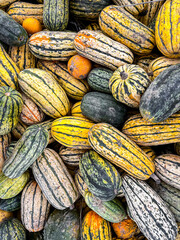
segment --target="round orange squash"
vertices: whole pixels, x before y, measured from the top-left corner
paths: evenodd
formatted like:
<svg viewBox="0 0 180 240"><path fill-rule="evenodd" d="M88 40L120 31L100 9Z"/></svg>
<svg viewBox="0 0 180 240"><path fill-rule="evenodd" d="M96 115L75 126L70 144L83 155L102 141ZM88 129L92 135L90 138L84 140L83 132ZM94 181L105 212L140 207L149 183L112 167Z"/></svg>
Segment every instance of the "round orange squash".
<svg viewBox="0 0 180 240"><path fill-rule="evenodd" d="M23 21L22 25L23 27L27 32L29 34L33 34L41 31L42 30L42 26L40 22L38 22L40 21L34 18L27 18Z"/></svg>

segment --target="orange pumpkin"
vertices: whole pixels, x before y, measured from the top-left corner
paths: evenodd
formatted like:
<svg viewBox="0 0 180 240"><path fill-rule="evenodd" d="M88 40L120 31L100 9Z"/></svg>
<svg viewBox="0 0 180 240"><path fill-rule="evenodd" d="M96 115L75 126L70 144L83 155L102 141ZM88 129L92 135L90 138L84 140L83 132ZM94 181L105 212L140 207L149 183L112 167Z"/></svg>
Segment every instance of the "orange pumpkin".
<svg viewBox="0 0 180 240"><path fill-rule="evenodd" d="M27 32L29 34L33 34L41 31L42 30L42 26L40 22L38 22L40 21L34 18L27 18L23 21L22 25L23 27Z"/></svg>
<svg viewBox="0 0 180 240"><path fill-rule="evenodd" d="M132 238L136 233L138 228L136 224L133 220L128 217L129 218L125 219L122 221L118 223L111 223L112 226L114 231L116 234L118 238L125 239Z"/></svg>
<svg viewBox="0 0 180 240"><path fill-rule="evenodd" d="M86 58L79 55L75 55L69 59L67 67L68 67L68 70L71 75L77 79L85 79L90 71L92 67L92 64L90 60Z"/></svg>

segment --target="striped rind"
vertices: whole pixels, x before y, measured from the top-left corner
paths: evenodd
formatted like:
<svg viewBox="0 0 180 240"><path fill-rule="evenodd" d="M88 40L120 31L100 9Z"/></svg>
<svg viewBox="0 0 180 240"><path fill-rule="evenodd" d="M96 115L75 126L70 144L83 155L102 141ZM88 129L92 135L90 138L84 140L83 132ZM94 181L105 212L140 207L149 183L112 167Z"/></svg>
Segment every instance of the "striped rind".
<svg viewBox="0 0 180 240"><path fill-rule="evenodd" d="M109 81L112 76L113 72L113 71L107 68L97 67L99 68L96 68L92 69L88 75L88 76L87 80L89 85L93 90L102 92L107 93L111 93L110 89L109 88Z"/></svg>
<svg viewBox="0 0 180 240"><path fill-rule="evenodd" d="M79 196L77 189L74 182L72 178L60 157L59 156L54 150L47 148L46 148L39 158L35 161L32 168L35 179L39 185L43 193L47 199L50 204L57 209L63 210L64 209L71 206L77 199Z"/></svg>
<svg viewBox="0 0 180 240"><path fill-rule="evenodd" d="M62 31L42 31L32 35L29 40L29 46L30 50L35 57L45 60L49 60L51 61L53 60L68 61L70 57L76 54L76 49L75 51L73 43L76 33L72 32Z"/></svg>
<svg viewBox="0 0 180 240"><path fill-rule="evenodd" d="M1 55L0 62L0 86L8 86L14 89L16 89L18 86L18 75L20 71L20 70L15 63L6 52L1 43L0 45L0 57Z"/></svg>
<svg viewBox="0 0 180 240"><path fill-rule="evenodd" d="M131 176L126 175L123 179L123 189L126 200L129 208L130 214L138 226L140 230L145 236L147 239L160 240L160 239L167 240L175 240L177 233L177 225L175 219L173 215L169 209L166 204L159 196L146 182L136 179Z"/></svg>
<svg viewBox="0 0 180 240"><path fill-rule="evenodd" d="M32 125L25 131L23 135L18 141L15 146L11 156L6 160L2 170L5 175L10 178L16 178L21 176L33 163L41 154L47 145L49 140L49 135L47 129L43 128L42 126L36 125Z"/></svg>
<svg viewBox="0 0 180 240"><path fill-rule="evenodd" d="M0 8L3 8L9 5L10 4L11 4L17 0L1 0L0 3Z"/></svg>
<svg viewBox="0 0 180 240"><path fill-rule="evenodd" d="M109 81L109 87L111 91L113 96L116 100L125 104L133 108L138 108L142 94L144 93L146 89L150 84L151 82L146 72L140 66L132 64L126 64L124 65L119 67L113 74Z"/></svg>
<svg viewBox="0 0 180 240"><path fill-rule="evenodd" d="M124 134L109 124L103 123L98 123L92 127L89 131L88 135L88 139L91 146L95 151L108 160L114 164L121 168L127 172L131 175L139 179L144 180L148 179L155 170L154 162L145 154L145 152L140 149L140 147Z"/></svg>
<svg viewBox="0 0 180 240"><path fill-rule="evenodd" d="M152 53L154 54L150 54L142 56L141 56L137 59L136 64L138 65L146 71L144 72L147 72L150 79L151 79L151 75L148 70L150 64L153 60L158 58L159 56L160 55L156 54Z"/></svg>
<svg viewBox="0 0 180 240"><path fill-rule="evenodd" d="M110 201L103 201L93 195L91 192L87 191L86 191L84 196L86 204L94 211L100 216L107 221L116 223L121 222L124 218L128 217L127 216L126 212L122 204L117 197Z"/></svg>
<svg viewBox="0 0 180 240"><path fill-rule="evenodd" d="M16 139L20 139L21 138L23 134L26 130L28 126L26 125L22 122L21 122L20 118L17 124L13 130L12 129L12 134Z"/></svg>
<svg viewBox="0 0 180 240"><path fill-rule="evenodd" d="M2 170L2 168L5 160L7 156L6 153L7 155L7 149L10 144L11 140L11 133L9 133L5 135L1 135L0 138L0 173Z"/></svg>
<svg viewBox="0 0 180 240"><path fill-rule="evenodd" d="M112 236L110 223L101 217L93 211L89 211L85 216L82 223L82 237L81 235L82 240L100 240L98 239L105 240L112 240Z"/></svg>
<svg viewBox="0 0 180 240"><path fill-rule="evenodd" d="M19 92L12 88L7 86L3 86L5 87L0 87L0 135L4 135L7 134L17 125L22 108L23 102L21 95Z"/></svg>
<svg viewBox="0 0 180 240"><path fill-rule="evenodd" d="M166 183L180 190L180 156L172 154L164 154L155 158L155 159L156 175Z"/></svg>
<svg viewBox="0 0 180 240"><path fill-rule="evenodd" d="M173 65L169 67L159 74L150 85L147 89L145 93L143 95L140 101L140 104L139 109L141 114L143 118L151 122L161 122L165 120L173 114L180 110L180 86L179 82L180 66L180 62L179 64Z"/></svg>
<svg viewBox="0 0 180 240"><path fill-rule="evenodd" d="M133 141L137 143L138 145L143 146L151 146L167 144L173 143L180 142L180 131L179 127L180 121L180 113L176 113L164 121L159 123L154 123L147 121L139 114L133 116L128 119L125 123L123 127L122 132Z"/></svg>
<svg viewBox="0 0 180 240"><path fill-rule="evenodd" d="M95 62L113 70L126 63L132 63L133 61L133 54L128 47L118 42L113 40L107 36L102 33L102 32L90 30L82 30L80 31L79 31L74 40L74 45L77 52L81 55Z"/></svg>
<svg viewBox="0 0 180 240"><path fill-rule="evenodd" d="M28 125L32 125L43 121L45 117L45 115L42 111L40 107L39 107L28 97L23 93L21 93L23 101L22 111L21 112L20 117L21 121Z"/></svg>
<svg viewBox="0 0 180 240"><path fill-rule="evenodd" d="M70 106L68 98L65 92L52 75L44 70L33 68L29 69L26 69L20 72L19 77L18 75L18 80L21 90L29 97L41 108L43 112L52 117L55 118L61 117L67 114L69 111Z"/></svg>
<svg viewBox="0 0 180 240"><path fill-rule="evenodd" d="M10 212L18 210L21 208L21 193L18 194L18 195L12 198L8 199L1 199L0 202L0 209L6 211L10 211Z"/></svg>
<svg viewBox="0 0 180 240"><path fill-rule="evenodd" d="M134 17L120 6L112 5L110 5L102 10L99 16L99 24L102 31L110 37L119 42L125 45L130 48L134 52L139 55L145 54L149 54L152 50L153 49L155 44L155 40L154 31L143 24Z"/></svg>
<svg viewBox="0 0 180 240"><path fill-rule="evenodd" d="M79 162L82 156L86 151L87 150L81 149L68 148L64 148L59 151L59 154L61 158L64 162L65 164L73 166L79 166Z"/></svg>
<svg viewBox="0 0 180 240"><path fill-rule="evenodd" d="M148 146L143 146L145 147L142 146L141 148L146 154L150 159L154 160L156 156L156 154L154 150L150 147Z"/></svg>
<svg viewBox="0 0 180 240"><path fill-rule="evenodd" d="M165 56L169 58L179 58L180 56L180 43L179 45L180 39L180 33L179 35L180 29L179 21L180 11L180 4L179 0L167 0L163 5L160 10L157 17L155 27L155 36L156 44L161 53Z"/></svg>
<svg viewBox="0 0 180 240"><path fill-rule="evenodd" d="M17 66L20 70L21 71L28 68L35 68L36 61L34 55L30 52L28 44L28 42L22 46L18 47L19 46L11 46L9 49L9 55L13 61Z"/></svg>
<svg viewBox="0 0 180 240"><path fill-rule="evenodd" d="M87 185L84 180L81 172L80 171L79 169L75 175L75 183L77 187L78 190L83 197L85 196L85 190L88 189Z"/></svg>
<svg viewBox="0 0 180 240"><path fill-rule="evenodd" d="M79 163L79 167L84 180L87 185L90 192L92 193L101 200L104 201L109 201L114 199L119 192L121 188L122 183L121 178L119 173L114 166L105 159L100 156L99 154L92 150L89 151L85 153L84 153Z"/></svg>
<svg viewBox="0 0 180 240"><path fill-rule="evenodd" d="M23 190L21 198L21 220L26 229L30 232L37 232L42 230L43 229L48 217L50 209L50 205L45 197L37 183L34 181L30 181Z"/></svg>
<svg viewBox="0 0 180 240"><path fill-rule="evenodd" d="M43 4L37 4L25 2L16 2L12 4L11 4L7 11L8 14L17 22L21 24L22 24L25 19L30 18L34 18L40 21L41 25L43 22Z"/></svg>
<svg viewBox="0 0 180 240"><path fill-rule="evenodd" d="M57 31L64 30L67 26L69 18L69 0L46 0L44 1L43 12L43 22L45 26L48 30L55 31Z"/></svg>
<svg viewBox="0 0 180 240"><path fill-rule="evenodd" d="M90 128L94 125L94 123L87 119L78 117L73 117L69 116L71 117L64 117L57 119L52 123L51 132L52 135L54 139L63 145L67 147L70 147L78 149L89 149L91 148L88 141L88 132Z"/></svg>
<svg viewBox="0 0 180 240"><path fill-rule="evenodd" d="M100 28L98 24L94 22L90 23L86 28L86 29L91 30L100 30Z"/></svg>
<svg viewBox="0 0 180 240"><path fill-rule="evenodd" d="M81 105L81 101L76 102L72 107L71 110L71 115L76 117L87 118L82 114Z"/></svg>
<svg viewBox="0 0 180 240"><path fill-rule="evenodd" d="M37 66L37 67L46 71L53 75L53 76L65 91L67 94L69 96L74 99L79 100L81 100L84 95L89 91L89 87L86 81L84 80L79 80L75 78L69 73L65 63L58 62L48 61L39 60Z"/></svg>
<svg viewBox="0 0 180 240"><path fill-rule="evenodd" d="M8 199L14 197L20 193L23 189L28 181L30 177L30 175L28 171L27 171L19 177L15 179L11 179L7 177L2 173L0 175L0 199Z"/></svg>
<svg viewBox="0 0 180 240"><path fill-rule="evenodd" d="M26 240L26 231L24 227L21 223L17 218L10 218L2 223L0 229L0 237L1 235L2 239L6 239L21 240Z"/></svg>
<svg viewBox="0 0 180 240"><path fill-rule="evenodd" d="M49 119L51 120L43 121L43 122L38 124L38 125L43 127L43 128L47 129L49 136L49 140L48 144L53 143L55 141L53 137L52 136L51 131L52 121L53 123L54 119Z"/></svg>

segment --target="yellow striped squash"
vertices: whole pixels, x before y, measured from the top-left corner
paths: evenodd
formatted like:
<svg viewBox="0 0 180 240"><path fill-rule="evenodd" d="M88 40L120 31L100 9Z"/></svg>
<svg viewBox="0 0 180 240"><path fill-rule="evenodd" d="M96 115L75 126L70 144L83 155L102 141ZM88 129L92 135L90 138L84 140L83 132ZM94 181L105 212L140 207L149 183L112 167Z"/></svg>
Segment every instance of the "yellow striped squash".
<svg viewBox="0 0 180 240"><path fill-rule="evenodd" d="M12 134L16 139L20 139L27 128L29 126L26 125L19 119L18 123L14 129L12 130Z"/></svg>
<svg viewBox="0 0 180 240"><path fill-rule="evenodd" d="M43 23L43 4L38 4L23 2L16 2L12 4L11 4L7 11L8 14L17 22L21 24L27 18L34 18L38 20L42 23Z"/></svg>
<svg viewBox="0 0 180 240"><path fill-rule="evenodd" d="M16 1L18 0L0 0L0 8L3 8L11 4Z"/></svg>
<svg viewBox="0 0 180 240"><path fill-rule="evenodd" d="M64 117L57 119L52 123L51 132L54 139L63 145L67 147L70 147L78 149L89 149L91 148L88 141L88 133L89 129L95 124L93 122L87 119L78 117L73 117L69 116L71 117Z"/></svg>
<svg viewBox="0 0 180 240"><path fill-rule="evenodd" d="M175 57L175 59L169 58L162 56L164 57L160 57L154 60L149 64L148 73L148 74L151 78L153 80L163 71L167 68L173 65L180 63L180 59L176 59Z"/></svg>
<svg viewBox="0 0 180 240"><path fill-rule="evenodd" d="M180 122L180 113L176 113L164 121L157 123L150 122L145 120L140 114L135 115L129 118L125 123L123 127L122 132L128 136L128 137L139 145L142 146L148 146L161 145L173 143L180 142L180 130L179 126Z"/></svg>
<svg viewBox="0 0 180 240"><path fill-rule="evenodd" d="M91 127L88 134L88 139L91 146L95 151L111 162L138 179L145 180L147 179L154 173L155 169L153 161L147 156L143 150L139 147L129 138L124 134L120 132L120 131L109 124L103 123L99 123Z"/></svg>
<svg viewBox="0 0 180 240"><path fill-rule="evenodd" d="M151 147L147 146L142 146L141 148L147 155L150 159L154 160L156 156L156 153L155 152Z"/></svg>
<svg viewBox="0 0 180 240"><path fill-rule="evenodd" d="M0 43L0 87L3 86L8 86L14 89L16 89L18 85L18 80L17 82L18 74L20 71L20 70L10 57L6 52L2 45Z"/></svg>
<svg viewBox="0 0 180 240"><path fill-rule="evenodd" d="M38 32L32 35L29 40L29 44L30 50L35 57L46 60L53 60L68 61L70 57L76 54L77 53L75 49L74 48L73 42L76 34L75 32L65 31L48 31L44 31Z"/></svg>
<svg viewBox="0 0 180 240"><path fill-rule="evenodd" d="M98 24L93 22L89 24L86 28L86 29L91 30L100 30L100 28Z"/></svg>
<svg viewBox="0 0 180 240"><path fill-rule="evenodd" d="M58 62L52 61L47 61L39 60L37 66L37 67L46 71L52 74L57 81L65 91L67 94L69 96L74 99L79 100L81 100L85 94L89 91L89 87L87 81L83 80L79 80L73 77L68 71L65 63Z"/></svg>
<svg viewBox="0 0 180 240"><path fill-rule="evenodd" d="M0 171L1 173L4 162L6 158L6 155L7 149L11 141L11 133L9 133L5 135L0 135Z"/></svg>
<svg viewBox="0 0 180 240"><path fill-rule="evenodd" d="M143 24L134 17L120 6L110 5L102 10L99 16L99 24L102 31L109 36L115 40L125 45L130 48L134 52L139 55L145 54L149 54L152 50L153 49L155 44L155 40L154 31Z"/></svg>
<svg viewBox="0 0 180 240"><path fill-rule="evenodd" d="M21 90L37 104L42 110L45 113L53 118L56 118L61 117L65 115L69 112L70 106L70 104L67 96L65 92L52 75L44 70L33 68L29 68L31 69L26 69L20 72L19 77L18 75L18 80Z"/></svg>
<svg viewBox="0 0 180 240"><path fill-rule="evenodd" d="M112 236L110 223L98 215L98 214L91 210L85 216L82 223L82 240L112 240Z"/></svg>
<svg viewBox="0 0 180 240"><path fill-rule="evenodd" d="M83 118L87 118L82 114L81 105L81 101L80 101L78 102L77 102L72 106L71 111L71 115L74 116Z"/></svg>
<svg viewBox="0 0 180 240"><path fill-rule="evenodd" d="M22 99L23 99L23 103L22 110L20 116L20 120L24 123L28 125L30 125L38 123L43 121L45 117L45 115L42 111L40 107L39 107L28 97L23 93L21 93Z"/></svg>
<svg viewBox="0 0 180 240"><path fill-rule="evenodd" d="M111 91L113 96L116 100L121 102L133 108L138 108L142 94L144 93L146 89L150 84L150 80L147 74L144 70L144 69L137 65L131 64L126 64L122 66L121 66L116 70L115 71L109 81L109 87Z"/></svg>
<svg viewBox="0 0 180 240"><path fill-rule="evenodd" d="M36 63L35 60L36 62L34 55L30 52L28 44L28 42L26 42L26 44L19 47L17 46L10 46L9 50L9 54L11 58L16 64L20 70L21 72L24 69L30 68L34 68Z"/></svg>
<svg viewBox="0 0 180 240"><path fill-rule="evenodd" d="M180 58L180 26L179 22L180 14L180 1L178 0L167 0L161 8L159 12L156 20L155 29L155 34L156 44L158 48L162 54L169 58Z"/></svg>
<svg viewBox="0 0 180 240"><path fill-rule="evenodd" d="M79 31L74 40L74 44L75 48L79 54L95 62L111 69L114 70L118 67L125 64L126 63L132 63L133 61L133 53L124 45L113 40L105 35L100 31L86 30L83 30Z"/></svg>
<svg viewBox="0 0 180 240"><path fill-rule="evenodd" d="M38 184L34 181L30 181L26 186L23 191L21 197L21 220L26 229L30 232L37 232L42 230L43 229L48 217L50 209L50 205L41 190Z"/></svg>
<svg viewBox="0 0 180 240"><path fill-rule="evenodd" d="M77 187L78 190L83 197L85 196L85 190L88 189L87 185L84 180L82 176L82 174L79 169L75 175L75 183Z"/></svg>

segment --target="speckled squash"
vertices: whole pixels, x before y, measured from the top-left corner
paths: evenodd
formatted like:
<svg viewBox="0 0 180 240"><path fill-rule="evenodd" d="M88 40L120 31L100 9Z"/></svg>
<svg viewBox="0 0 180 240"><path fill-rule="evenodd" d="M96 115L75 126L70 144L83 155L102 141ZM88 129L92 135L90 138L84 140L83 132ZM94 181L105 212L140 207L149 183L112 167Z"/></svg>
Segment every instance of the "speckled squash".
<svg viewBox="0 0 180 240"><path fill-rule="evenodd" d="M136 179L131 176L126 175L123 179L123 189L126 200L129 208L130 214L138 226L141 232L149 239L158 240L158 239L171 240L175 240L177 233L177 225L174 217L164 201L162 199L146 182Z"/></svg>
<svg viewBox="0 0 180 240"><path fill-rule="evenodd" d="M30 175L28 171L27 171L19 177L15 179L11 179L7 177L2 173L0 175L0 199L8 199L14 197L20 193L23 189L28 181L30 177Z"/></svg>
<svg viewBox="0 0 180 240"><path fill-rule="evenodd" d="M50 61L54 60L67 61L72 56L76 54L76 50L74 48L73 42L76 34L75 32L65 31L48 31L44 31L38 32L32 35L29 40L29 44L30 50L35 57L45 60L50 60Z"/></svg>
<svg viewBox="0 0 180 240"><path fill-rule="evenodd" d="M21 90L29 97L41 108L43 112L52 117L55 118L61 117L65 115L69 112L70 108L70 104L67 96L65 92L62 88L57 82L52 75L44 70L35 68L30 68L32 69L26 69L20 72L19 77L18 75L18 80Z"/></svg>
<svg viewBox="0 0 180 240"><path fill-rule="evenodd" d="M51 132L52 135L54 139L63 145L67 147L71 147L77 149L89 149L91 148L88 141L88 132L90 128L94 125L94 123L87 119L78 117L73 117L69 116L71 117L64 117L57 119L52 123Z"/></svg>
<svg viewBox="0 0 180 240"><path fill-rule="evenodd" d="M148 70L148 74L151 78L153 80L162 72L169 67L173 65L179 64L180 63L180 59L175 59L164 57L160 57L155 59L149 64Z"/></svg>
<svg viewBox="0 0 180 240"><path fill-rule="evenodd" d="M160 10L157 17L155 27L155 36L156 44L158 48L161 52L164 55L169 58L179 58L180 56L180 43L179 45L180 39L180 33L179 35L180 29L179 21L180 11L180 4L179 0L167 0L163 5Z"/></svg>
<svg viewBox="0 0 180 240"><path fill-rule="evenodd" d="M11 142L7 149L6 154L6 158L7 160L10 156L11 155L12 155L14 148L17 142L18 141L15 141Z"/></svg>
<svg viewBox="0 0 180 240"><path fill-rule="evenodd" d="M109 81L109 87L111 91L113 96L116 100L121 102L132 108L138 108L142 94L144 93L146 89L150 84L150 80L146 72L140 66L132 64L126 64L124 65L119 67L113 74Z"/></svg>
<svg viewBox="0 0 180 240"><path fill-rule="evenodd" d="M117 223L112 223L111 225L114 231L118 238L123 239L128 239L133 237L137 232L138 228L136 224L132 219L128 217L129 218L124 219L121 221Z"/></svg>
<svg viewBox="0 0 180 240"><path fill-rule="evenodd" d="M48 144L50 144L54 142L55 141L53 137L52 136L51 131L52 121L53 123L54 119L49 119L51 120L43 121L44 122L37 124L39 125L46 129L47 129L49 136L49 140Z"/></svg>
<svg viewBox="0 0 180 240"><path fill-rule="evenodd" d="M80 229L79 215L76 209L71 210L67 209L62 211L54 210L49 217L49 218L46 224L43 232L44 236L44 240L58 240L60 237L61 239L62 240L78 240Z"/></svg>
<svg viewBox="0 0 180 240"><path fill-rule="evenodd" d="M120 6L110 5L102 10L99 16L99 24L102 31L109 36L115 40L125 45L130 48L134 52L139 55L148 54L151 52L154 47L155 43L155 40L154 31L143 24L134 17Z"/></svg>
<svg viewBox="0 0 180 240"><path fill-rule="evenodd" d="M21 95L19 92L12 88L7 86L3 86L5 87L0 87L0 135L5 135L7 134L17 125L22 108L23 103Z"/></svg>
<svg viewBox="0 0 180 240"><path fill-rule="evenodd" d="M11 212L19 210L21 207L21 193L19 193L19 194L12 198L6 199L1 199L0 202L0 209L6 211Z"/></svg>
<svg viewBox="0 0 180 240"><path fill-rule="evenodd" d="M18 74L20 71L20 70L10 57L6 52L2 44L0 44L0 87L3 86L8 86L14 89L16 89L18 86Z"/></svg>
<svg viewBox="0 0 180 240"><path fill-rule="evenodd" d="M155 158L156 175L166 183L180 190L180 183L179 185L180 179L180 156L172 154L164 154Z"/></svg>
<svg viewBox="0 0 180 240"><path fill-rule="evenodd" d="M17 22L21 24L22 24L25 19L30 18L34 18L40 21L41 25L43 22L43 4L37 4L25 2L16 2L12 4L11 4L7 11L8 14Z"/></svg>
<svg viewBox="0 0 180 240"><path fill-rule="evenodd" d="M12 134L15 138L16 139L20 139L21 138L23 134L26 130L28 126L26 125L19 119L19 120L17 124L13 130L12 129Z"/></svg>
<svg viewBox="0 0 180 240"><path fill-rule="evenodd" d="M157 76L147 89L145 93L143 95L140 101L140 104L139 109L142 116L142 117L148 121L153 122L161 122L165 120L173 114L180 110L180 86L179 82L180 68L180 64L176 64L176 65L171 66L166 69Z"/></svg>
<svg viewBox="0 0 180 240"><path fill-rule="evenodd" d="M74 40L74 46L77 52L81 55L95 62L113 70L114 70L118 67L126 63L132 63L133 61L133 55L129 48L128 48L124 45L113 40L102 33L102 32L90 30L82 30L80 31L79 31Z"/></svg>
<svg viewBox="0 0 180 240"><path fill-rule="evenodd" d="M53 76L65 91L67 94L69 96L74 99L79 100L81 100L84 95L89 91L89 87L86 81L84 80L79 80L73 77L68 71L65 63L58 62L48 61L39 60L37 66L37 67L46 71L53 75Z"/></svg>
<svg viewBox="0 0 180 240"><path fill-rule="evenodd" d="M2 168L7 155L6 156L7 149L11 141L11 133L9 133L5 135L1 135L0 138L0 173L2 170Z"/></svg>
<svg viewBox="0 0 180 240"><path fill-rule="evenodd" d="M147 121L139 114L133 116L128 119L125 123L122 129L122 132L128 137L139 145L142 146L152 146L161 145L179 142L180 140L180 131L179 127L180 121L180 113L176 113L163 122L158 123L154 123Z"/></svg>
<svg viewBox="0 0 180 240"><path fill-rule="evenodd" d="M6 211L2 210L0 210L0 224L9 218L13 217L13 213L11 212Z"/></svg>
<svg viewBox="0 0 180 240"><path fill-rule="evenodd" d="M30 52L28 44L28 42L24 45L19 47L17 46L11 46L9 49L9 55L13 61L17 66L20 70L21 72L24 69L30 68L34 68L36 63L36 61L34 55Z"/></svg>
<svg viewBox="0 0 180 240"><path fill-rule="evenodd" d="M112 240L112 235L111 230L110 223L101 217L93 211L89 211L85 216L82 223L82 240Z"/></svg>
<svg viewBox="0 0 180 240"><path fill-rule="evenodd" d="M48 217L50 209L50 205L45 197L37 183L34 181L30 181L23 190L21 198L21 220L26 229L30 232L37 232L42 230L43 229Z"/></svg>
<svg viewBox="0 0 180 240"><path fill-rule="evenodd" d="M124 134L109 124L104 123L96 124L89 130L88 137L89 142L93 149L105 158L111 162L124 170L133 176L139 179L144 180L148 179L155 171L155 167L153 161L131 140Z"/></svg>
<svg viewBox="0 0 180 240"><path fill-rule="evenodd" d="M155 151L150 147L146 146L143 147L143 145L141 148L147 155L150 159L154 160L156 156L156 155Z"/></svg>
<svg viewBox="0 0 180 240"><path fill-rule="evenodd" d="M86 151L87 150L82 149L66 148L65 148L61 150L60 149L59 154L61 158L64 162L65 164L73 166L79 166L79 162L82 156Z"/></svg>
<svg viewBox="0 0 180 240"><path fill-rule="evenodd" d="M74 104L73 105L71 109L71 115L76 117L87 118L82 114L81 105L81 101L79 101Z"/></svg>
<svg viewBox="0 0 180 240"><path fill-rule="evenodd" d="M2 8L6 7L10 4L11 4L17 0L0 0L0 8Z"/></svg>
<svg viewBox="0 0 180 240"><path fill-rule="evenodd" d="M34 176L36 181L39 185L43 193L47 199L50 204L57 209L58 209L62 210L69 207L76 201L79 196L77 189L73 180L66 167L63 162L59 156L54 150L47 148L46 148L42 154L34 163L32 167L33 173Z"/></svg>
<svg viewBox="0 0 180 240"><path fill-rule="evenodd" d="M137 58L136 59L135 63L145 70L145 72L149 73L148 72L149 64L155 59L159 57L159 55L157 54L147 54L149 55L140 56ZM148 73L148 75L151 80L150 76L151 77Z"/></svg>
<svg viewBox="0 0 180 240"><path fill-rule="evenodd" d="M75 179L74 177L75 181L75 183L77 187L78 190L83 197L85 196L85 190L88 189L87 184L85 182L81 172L80 171L79 169L75 175Z"/></svg>
<svg viewBox="0 0 180 240"><path fill-rule="evenodd" d="M114 166L105 159L100 156L99 154L92 150L89 151L85 153L84 153L79 163L79 167L84 180L87 185L90 192L103 201L109 201L114 199L119 192L122 184L121 178L119 173Z"/></svg>
<svg viewBox="0 0 180 240"><path fill-rule="evenodd" d="M84 196L86 204L95 212L104 219L110 222L117 223L121 221L125 218L127 217L126 211L125 210L122 204L118 198L114 198L113 200L109 201L103 201L98 198L90 192L89 191L85 191L85 196Z"/></svg>

